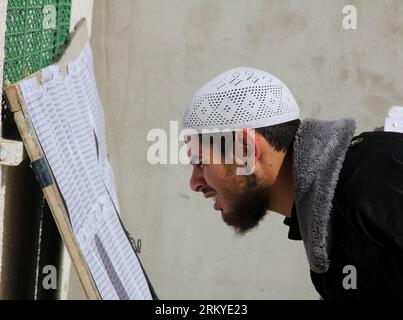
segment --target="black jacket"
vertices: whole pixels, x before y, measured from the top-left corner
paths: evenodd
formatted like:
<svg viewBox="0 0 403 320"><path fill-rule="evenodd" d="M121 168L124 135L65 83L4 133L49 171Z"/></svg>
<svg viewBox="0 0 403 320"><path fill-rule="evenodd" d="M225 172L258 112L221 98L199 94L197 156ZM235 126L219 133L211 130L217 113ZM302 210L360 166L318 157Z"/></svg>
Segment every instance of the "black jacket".
<svg viewBox="0 0 403 320"><path fill-rule="evenodd" d="M331 222L332 238L329 256L329 269L325 272L319 273L311 270L311 279L318 293L325 299L354 299L403 298L403 134L387 132L366 132L352 139L352 144L348 147L339 176L332 203L332 215ZM297 213L294 205L291 220L286 223L290 225L289 239L301 239ZM347 266L353 266L356 270L357 289L346 289L343 283L347 276L352 275L350 271L342 270Z"/></svg>

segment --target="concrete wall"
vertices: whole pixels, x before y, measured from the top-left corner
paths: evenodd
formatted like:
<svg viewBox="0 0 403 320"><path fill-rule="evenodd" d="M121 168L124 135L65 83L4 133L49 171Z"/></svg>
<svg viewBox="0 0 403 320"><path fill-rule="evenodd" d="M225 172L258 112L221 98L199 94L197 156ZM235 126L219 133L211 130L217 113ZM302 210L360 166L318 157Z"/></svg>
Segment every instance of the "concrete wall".
<svg viewBox="0 0 403 320"><path fill-rule="evenodd" d="M117 182L121 209L126 226L135 237L143 239L143 251L140 256L160 298L197 298L316 299L317 295L310 283L306 258L302 244L287 240L287 229L279 216L269 215L257 230L239 240L222 222L220 215L213 212L210 203L188 190L188 180L191 168L178 165L152 166L147 162L146 155L149 144L145 139L151 128L169 129L169 120L180 120L184 107L195 89L215 75L234 66L247 65L260 68L276 75L288 85L302 108L302 117L313 117L331 119L349 116L356 119L360 131L383 125L387 110L394 104L403 104L403 74L400 67L403 63L403 30L402 26L403 2L399 0L379 1L263 0L245 1L173 0L167 1L97 0L94 7L93 26L93 43L98 84L106 114L107 136L111 159ZM342 26L343 15L342 10L346 4L356 5L358 12L358 30L345 31ZM80 296L78 288L72 298Z"/></svg>
<svg viewBox="0 0 403 320"><path fill-rule="evenodd" d="M92 13L94 0L72 0L71 14L70 29L73 30L76 23L84 17L87 19L90 33L91 33L92 25Z"/></svg>

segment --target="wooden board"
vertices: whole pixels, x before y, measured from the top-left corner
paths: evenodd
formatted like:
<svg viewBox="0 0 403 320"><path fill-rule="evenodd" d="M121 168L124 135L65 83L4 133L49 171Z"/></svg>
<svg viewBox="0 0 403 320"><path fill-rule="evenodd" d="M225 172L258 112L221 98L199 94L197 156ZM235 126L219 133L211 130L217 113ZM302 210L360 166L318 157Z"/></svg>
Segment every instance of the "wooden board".
<svg viewBox="0 0 403 320"><path fill-rule="evenodd" d="M50 169L42 148L34 129L25 104L24 99L18 84L6 86L5 91L8 106L14 115L14 119L21 136L34 171L45 195L62 238L71 258L72 262L75 267L84 290L88 299L93 300L102 299L96 286L87 263L83 255L80 250L78 242L75 238L69 218L67 207L62 197L59 189ZM87 32L85 23L83 23L77 32L83 35ZM41 73L39 72L31 76L41 79Z"/></svg>

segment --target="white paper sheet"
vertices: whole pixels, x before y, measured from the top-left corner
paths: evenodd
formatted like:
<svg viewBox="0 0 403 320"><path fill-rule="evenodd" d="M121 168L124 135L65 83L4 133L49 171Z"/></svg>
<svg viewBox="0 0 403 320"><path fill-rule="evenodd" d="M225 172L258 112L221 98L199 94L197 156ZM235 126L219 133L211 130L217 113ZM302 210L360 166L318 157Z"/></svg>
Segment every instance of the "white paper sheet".
<svg viewBox="0 0 403 320"><path fill-rule="evenodd" d="M385 131L396 132L403 133L403 106L394 106L389 110L388 115L385 121Z"/></svg>
<svg viewBox="0 0 403 320"><path fill-rule="evenodd" d="M40 85L35 77L19 83L33 125L66 204L74 232L98 288L103 299L151 299L149 288L140 265L118 217L118 204L112 170L108 158L104 125L104 116L96 87L90 46L88 42L79 57L68 65L68 75L64 80L57 64L41 70L45 82Z"/></svg>

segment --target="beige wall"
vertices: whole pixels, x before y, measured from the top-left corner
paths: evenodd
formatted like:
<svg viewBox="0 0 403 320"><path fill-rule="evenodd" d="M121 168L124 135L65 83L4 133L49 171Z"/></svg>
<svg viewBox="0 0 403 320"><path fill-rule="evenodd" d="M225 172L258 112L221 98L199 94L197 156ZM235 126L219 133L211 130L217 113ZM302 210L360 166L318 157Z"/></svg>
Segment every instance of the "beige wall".
<svg viewBox="0 0 403 320"><path fill-rule="evenodd" d="M71 13L70 29L73 30L75 26L78 21L85 17L87 20L90 33L91 33L92 25L92 12L93 8L94 0L72 0Z"/></svg>
<svg viewBox="0 0 403 320"><path fill-rule="evenodd" d="M403 5L401 0L377 1L324 1L318 0L290 1L258 0L252 1L164 0L97 0L94 7L93 26L93 43L98 84L106 112L107 138L119 192L119 198L124 222L134 237L143 239L143 251L140 256L160 298L239 298L276 299L317 298L309 279L307 262L302 244L287 240L287 230L279 216L269 215L257 230L243 238L235 238L211 207L211 203L190 192L187 186L191 168L177 165L163 166L151 166L145 157L150 144L146 140L147 132L153 128L169 129L169 121L180 119L184 108L194 90L215 75L231 67L245 65L257 67L276 75L288 85L302 109L302 117L310 116L325 119L331 119L350 116L356 119L360 131L383 125L387 110L394 104L403 104L403 54L403 30L401 24ZM358 30L345 31L342 27L342 7L347 4L355 4L358 11ZM79 296L78 291L70 297Z"/></svg>

